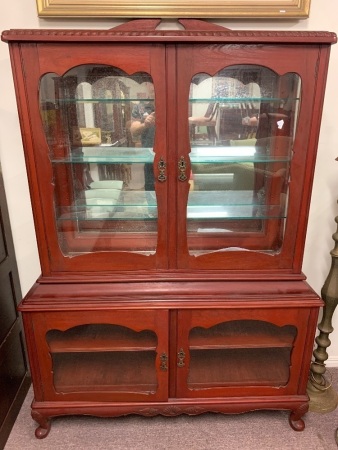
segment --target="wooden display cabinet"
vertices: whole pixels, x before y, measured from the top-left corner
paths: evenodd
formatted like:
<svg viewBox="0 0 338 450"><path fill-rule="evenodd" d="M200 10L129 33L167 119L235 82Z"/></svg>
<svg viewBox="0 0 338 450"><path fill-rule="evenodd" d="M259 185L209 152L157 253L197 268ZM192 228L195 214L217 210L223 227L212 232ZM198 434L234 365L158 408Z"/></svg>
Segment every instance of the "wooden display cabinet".
<svg viewBox="0 0 338 450"><path fill-rule="evenodd" d="M80 30L9 30L2 33L2 39L9 43L42 270L42 274L21 304L34 388L32 415L39 425L35 433L40 439L48 434L52 416L90 413L98 416L199 414L207 411L234 413L257 409L289 409L291 426L296 430L304 429L302 417L308 409L306 386L318 313L322 301L306 282L301 267L330 48L337 36L328 32L266 32L234 31L188 18L180 21L185 30L156 30L157 20L132 21L108 31Z"/></svg>

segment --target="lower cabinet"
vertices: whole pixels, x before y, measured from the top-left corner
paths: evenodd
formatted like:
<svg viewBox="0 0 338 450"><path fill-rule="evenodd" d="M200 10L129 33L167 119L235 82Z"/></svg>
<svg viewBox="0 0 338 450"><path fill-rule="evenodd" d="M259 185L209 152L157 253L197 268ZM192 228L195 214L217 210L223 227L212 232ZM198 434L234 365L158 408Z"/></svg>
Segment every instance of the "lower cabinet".
<svg viewBox="0 0 338 450"><path fill-rule="evenodd" d="M116 416L131 413L153 415L197 414L208 411L233 413L256 409L287 409L291 411L290 424L296 431L305 428L301 417L307 410L306 384L310 361L318 307L302 306L277 307L264 300L246 308L231 306L219 308L194 308L186 302L180 308L143 308L116 309L113 304L100 309L74 311L72 307L62 309L24 312L23 315L32 369L35 397L32 407L32 416L39 424L35 435L40 438L48 435L51 417L68 414L92 414L100 416Z"/></svg>

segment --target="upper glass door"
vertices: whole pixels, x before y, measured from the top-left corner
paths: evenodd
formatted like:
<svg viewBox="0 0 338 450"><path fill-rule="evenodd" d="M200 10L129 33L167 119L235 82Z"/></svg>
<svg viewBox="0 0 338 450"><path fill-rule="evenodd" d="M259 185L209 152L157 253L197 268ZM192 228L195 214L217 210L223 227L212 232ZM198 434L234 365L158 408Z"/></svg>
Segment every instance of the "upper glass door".
<svg viewBox="0 0 338 450"><path fill-rule="evenodd" d="M295 249L297 245L297 233L303 233L300 224L301 211L307 207L303 199L307 165L308 136L303 130L311 131L307 119L307 109L311 110L314 99L310 96L304 97L303 92L313 92L315 85L296 58L291 61L287 58L288 48L279 48L280 59L272 59L269 52L255 46L254 52L248 45L219 45L211 47L196 46L190 52L188 46L180 49L178 59L178 87L179 95L178 123L181 127L178 131L178 166L177 170L178 188L178 236L177 261L178 267L191 269L250 270L260 269L277 270L283 269L290 270L295 263Z"/></svg>
<svg viewBox="0 0 338 450"><path fill-rule="evenodd" d="M159 202L159 196L166 199L166 179L165 142L161 149L162 153L156 155L156 132L165 126L165 113L160 113L159 126L155 125L155 104L157 100L157 90L164 92L163 81L155 72L155 82L148 68L130 73L119 65L97 64L80 64L60 74L56 71L47 73L41 77L39 89L39 105L43 128L48 146L48 160L52 170L53 219L55 224L58 248L63 258L100 253L102 259L107 252L119 252L119 267L123 269L123 260L132 268L148 268L161 265L157 252L165 255L163 238L159 250L159 203L165 206L165 201ZM161 226L164 236L166 226L164 222ZM113 267L107 262L108 269Z"/></svg>

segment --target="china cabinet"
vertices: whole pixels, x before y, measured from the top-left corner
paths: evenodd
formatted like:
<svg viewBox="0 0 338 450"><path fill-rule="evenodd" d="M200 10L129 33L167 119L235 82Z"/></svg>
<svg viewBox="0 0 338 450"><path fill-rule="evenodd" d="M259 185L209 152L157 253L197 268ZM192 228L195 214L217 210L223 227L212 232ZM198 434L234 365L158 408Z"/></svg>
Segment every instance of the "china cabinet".
<svg viewBox="0 0 338 450"><path fill-rule="evenodd" d="M232 31L200 20L180 20L181 30L157 30L158 20L135 20L110 30L11 30L3 32L2 39L9 43L38 243L42 274L21 304L34 387L32 417L39 423L35 436L44 438L49 432L51 418L61 415L82 414L113 416L128 414L157 415L199 414L207 411L235 413L258 409L289 409L292 428L302 431L308 404L306 388L319 307L323 302L306 282L301 267L330 47L337 37L329 32L290 32Z"/></svg>

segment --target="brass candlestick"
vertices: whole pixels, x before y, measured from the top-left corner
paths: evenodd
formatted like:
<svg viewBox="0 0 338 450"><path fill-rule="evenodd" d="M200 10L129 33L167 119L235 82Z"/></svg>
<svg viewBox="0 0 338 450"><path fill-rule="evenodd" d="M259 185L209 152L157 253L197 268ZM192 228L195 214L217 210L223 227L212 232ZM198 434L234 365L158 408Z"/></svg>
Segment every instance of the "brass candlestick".
<svg viewBox="0 0 338 450"><path fill-rule="evenodd" d="M328 358L327 348L331 343L329 336L333 331L332 322L333 315L338 303L338 227L337 230L332 236L335 243L334 249L330 252L332 260L331 267L329 273L321 291L321 296L324 301L323 316L318 328L320 332L316 339L317 347L313 353L315 359L311 365L307 392L310 398L309 410L313 412L329 412L335 410L338 404L338 393L333 389L331 379L325 376L326 372L325 362ZM338 226L338 216L335 219Z"/></svg>

